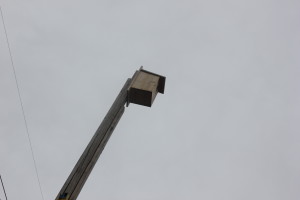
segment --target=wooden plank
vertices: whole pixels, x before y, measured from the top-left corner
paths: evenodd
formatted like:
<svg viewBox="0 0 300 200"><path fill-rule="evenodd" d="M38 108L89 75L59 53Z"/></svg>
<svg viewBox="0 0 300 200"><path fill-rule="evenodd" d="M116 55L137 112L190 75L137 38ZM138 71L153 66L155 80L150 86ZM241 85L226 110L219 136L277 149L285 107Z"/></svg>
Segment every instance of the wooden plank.
<svg viewBox="0 0 300 200"><path fill-rule="evenodd" d="M119 112L112 125L109 129L105 136L99 145L96 151L86 169L84 173L80 179L73 192L70 196L70 200L75 200L79 194L86 181L92 170L97 161L105 146L113 132L119 121L124 112L125 108L123 107Z"/></svg>
<svg viewBox="0 0 300 200"><path fill-rule="evenodd" d="M131 79L128 79L105 117L96 132L75 166L72 171L55 200L59 200L61 195L64 194L69 195L68 200L75 200L79 194L80 190L87 179L95 163L91 164L97 160L105 146L105 145L113 131L115 126L124 112L124 106L127 100L127 90L131 82Z"/></svg>
<svg viewBox="0 0 300 200"><path fill-rule="evenodd" d="M151 75L153 74L146 73L142 71L140 71L137 76L135 80L133 81L132 86L134 88L147 91L151 91L152 93L156 92L158 85L159 80L159 76Z"/></svg>

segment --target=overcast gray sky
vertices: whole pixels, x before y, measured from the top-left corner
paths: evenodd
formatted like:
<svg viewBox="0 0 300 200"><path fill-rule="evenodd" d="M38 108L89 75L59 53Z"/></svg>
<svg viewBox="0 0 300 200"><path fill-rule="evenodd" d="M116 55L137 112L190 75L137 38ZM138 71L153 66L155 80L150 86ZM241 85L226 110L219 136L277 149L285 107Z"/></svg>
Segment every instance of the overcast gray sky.
<svg viewBox="0 0 300 200"><path fill-rule="evenodd" d="M69 0L0 0L5 20L25 111L45 200L53 200L57 194L126 80L142 65L146 69L167 77L165 94L157 96L152 108L130 104L108 143L78 199L135 200L180 200L184 199L229 200L300 200L300 169L300 90L300 1L296 0L174 0L129 1ZM41 200L23 119L2 22L0 26L0 172L4 180L9 200ZM5 199L1 190L0 198Z"/></svg>

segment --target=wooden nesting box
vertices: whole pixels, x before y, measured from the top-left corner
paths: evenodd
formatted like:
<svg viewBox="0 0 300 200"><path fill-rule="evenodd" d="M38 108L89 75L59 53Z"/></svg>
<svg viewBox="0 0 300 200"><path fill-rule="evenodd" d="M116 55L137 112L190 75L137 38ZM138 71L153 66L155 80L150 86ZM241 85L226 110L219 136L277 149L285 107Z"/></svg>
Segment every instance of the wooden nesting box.
<svg viewBox="0 0 300 200"><path fill-rule="evenodd" d="M135 73L132 79L131 85L130 86L128 90L128 103L133 103L146 106L151 107L152 104L158 92L160 93L164 93L165 81L165 77L162 76L142 69L141 69Z"/></svg>

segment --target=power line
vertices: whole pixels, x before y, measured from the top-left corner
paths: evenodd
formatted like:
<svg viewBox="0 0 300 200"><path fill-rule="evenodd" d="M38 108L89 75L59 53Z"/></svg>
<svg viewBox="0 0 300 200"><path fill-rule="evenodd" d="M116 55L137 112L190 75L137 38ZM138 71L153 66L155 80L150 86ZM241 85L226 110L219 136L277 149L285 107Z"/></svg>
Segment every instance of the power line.
<svg viewBox="0 0 300 200"><path fill-rule="evenodd" d="M3 181L1 176L0 174L0 178L2 186L5 196L6 200L8 200L5 189Z"/></svg>
<svg viewBox="0 0 300 200"><path fill-rule="evenodd" d="M15 68L12 55L9 41L7 31L5 24L4 18L1 6L0 5L0 10L3 24L5 35L10 57L11 64L13 69L13 72L15 80L18 93L18 95L21 107L23 117L25 125L27 136L29 143L33 161L37 179L41 195L42 199L44 200L44 198L42 190L39 176L38 172L35 158L32 146L31 138L30 136L26 118L23 104L21 96L18 82Z"/></svg>

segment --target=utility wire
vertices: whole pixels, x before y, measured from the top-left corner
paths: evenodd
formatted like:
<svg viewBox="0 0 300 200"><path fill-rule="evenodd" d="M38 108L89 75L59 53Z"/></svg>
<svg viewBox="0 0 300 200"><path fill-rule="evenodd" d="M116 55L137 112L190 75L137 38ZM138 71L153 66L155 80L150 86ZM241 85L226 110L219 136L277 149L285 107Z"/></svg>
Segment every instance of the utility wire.
<svg viewBox="0 0 300 200"><path fill-rule="evenodd" d="M41 186L39 175L37 168L36 162L32 146L31 138L30 136L26 118L23 104L20 92L20 90L18 82L15 68L12 55L9 41L7 31L5 24L4 18L1 6L0 5L0 10L3 23L4 30L5 32L6 40L9 52L11 64L13 69L13 72L15 80L18 93L18 95L21 107L23 117L25 125L27 136L29 143L33 161L37 179L41 195L42 199L44 200L44 198Z"/></svg>
<svg viewBox="0 0 300 200"><path fill-rule="evenodd" d="M4 185L1 175L0 174L0 178L2 186L5 196L6 200L7 200L7 197Z"/></svg>
<svg viewBox="0 0 300 200"><path fill-rule="evenodd" d="M5 189L3 181L1 176L0 174L0 178L2 186L5 196L6 200L8 200Z"/></svg>

